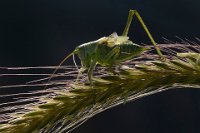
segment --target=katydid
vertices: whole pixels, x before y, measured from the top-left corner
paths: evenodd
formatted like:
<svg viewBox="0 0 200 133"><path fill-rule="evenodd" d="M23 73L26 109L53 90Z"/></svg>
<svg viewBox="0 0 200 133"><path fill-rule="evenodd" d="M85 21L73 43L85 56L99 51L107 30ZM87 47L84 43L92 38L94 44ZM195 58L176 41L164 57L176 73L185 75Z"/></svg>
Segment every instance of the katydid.
<svg viewBox="0 0 200 133"><path fill-rule="evenodd" d="M90 82L92 81L93 77L93 72L97 64L102 65L100 66L112 67L113 65L117 65L123 62L131 59L142 54L146 49L146 48L139 46L139 45L132 42L127 35L134 15L135 15L141 24L143 28L147 34L150 40L153 44L158 54L162 59L164 57L163 56L161 52L157 46L152 36L142 19L138 12L135 10L130 10L129 13L127 23L123 33L120 37L115 32L113 33L109 36L100 38L100 39L86 43L80 45L76 47L74 51L70 54L60 63L58 67L64 63L69 57L75 54L77 54L79 58L81 61L81 70L88 70L88 78ZM57 70L57 69L52 73L54 74ZM80 71L79 69L79 73L80 75Z"/></svg>

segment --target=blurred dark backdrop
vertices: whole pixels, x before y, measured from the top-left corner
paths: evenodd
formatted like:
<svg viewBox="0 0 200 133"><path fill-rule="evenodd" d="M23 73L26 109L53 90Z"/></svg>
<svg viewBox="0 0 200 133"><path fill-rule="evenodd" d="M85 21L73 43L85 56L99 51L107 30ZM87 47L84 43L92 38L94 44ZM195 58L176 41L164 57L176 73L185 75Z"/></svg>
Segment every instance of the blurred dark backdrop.
<svg viewBox="0 0 200 133"><path fill-rule="evenodd" d="M125 25L129 9L134 9L138 10L151 32L157 42L163 43L162 36L174 41L176 35L183 38L187 38L192 40L200 35L199 25L200 23L200 0L169 0L165 1L159 0L0 0L0 66L33 66L56 65L69 53L77 46L85 42L91 41L110 34L115 31L119 34L121 34ZM174 90L154 95L111 109L100 114L91 119L73 132L76 133L119 133L123 132L128 133L166 133L170 132L177 133L200 133L200 90L196 89L184 89L182 90ZM131 28L129 36L137 43L149 43L149 41L137 20L135 20ZM66 62L69 64L72 62ZM3 82L3 78L0 81Z"/></svg>

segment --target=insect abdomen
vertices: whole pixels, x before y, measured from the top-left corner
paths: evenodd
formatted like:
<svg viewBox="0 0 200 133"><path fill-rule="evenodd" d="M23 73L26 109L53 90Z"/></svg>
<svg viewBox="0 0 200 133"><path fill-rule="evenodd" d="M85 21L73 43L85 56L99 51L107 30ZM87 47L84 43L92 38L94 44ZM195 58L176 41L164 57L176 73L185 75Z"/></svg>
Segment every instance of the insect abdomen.
<svg viewBox="0 0 200 133"><path fill-rule="evenodd" d="M146 50L145 48L133 43L128 43L130 44L126 44L120 45L120 54L117 59L117 62L120 62L130 60L130 59L139 55L145 51Z"/></svg>

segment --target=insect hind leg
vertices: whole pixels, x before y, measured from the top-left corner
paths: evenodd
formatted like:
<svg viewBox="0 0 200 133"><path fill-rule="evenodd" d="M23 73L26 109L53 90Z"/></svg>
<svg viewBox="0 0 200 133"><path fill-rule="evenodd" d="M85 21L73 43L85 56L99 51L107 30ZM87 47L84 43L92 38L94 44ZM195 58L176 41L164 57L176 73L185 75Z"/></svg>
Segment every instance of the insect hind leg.
<svg viewBox="0 0 200 133"><path fill-rule="evenodd" d="M139 21L147 35L150 40L154 46L158 54L161 58L162 59L164 59L164 57L162 53L158 47L157 46L155 41L147 27L144 22L139 13L135 10L130 10L129 13L127 23L122 35L123 36L127 36L129 31L130 26L132 22L132 21L134 14Z"/></svg>

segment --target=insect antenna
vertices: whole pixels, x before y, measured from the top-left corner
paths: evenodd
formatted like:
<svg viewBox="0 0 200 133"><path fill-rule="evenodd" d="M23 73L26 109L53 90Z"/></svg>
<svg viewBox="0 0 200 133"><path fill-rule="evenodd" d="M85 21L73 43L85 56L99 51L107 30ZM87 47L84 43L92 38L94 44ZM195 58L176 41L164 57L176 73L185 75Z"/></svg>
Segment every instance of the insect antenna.
<svg viewBox="0 0 200 133"><path fill-rule="evenodd" d="M74 55L75 51L72 52L62 60L58 66L57 66L48 80L47 83L52 79L59 68L68 58ZM43 88L46 89L47 85Z"/></svg>

